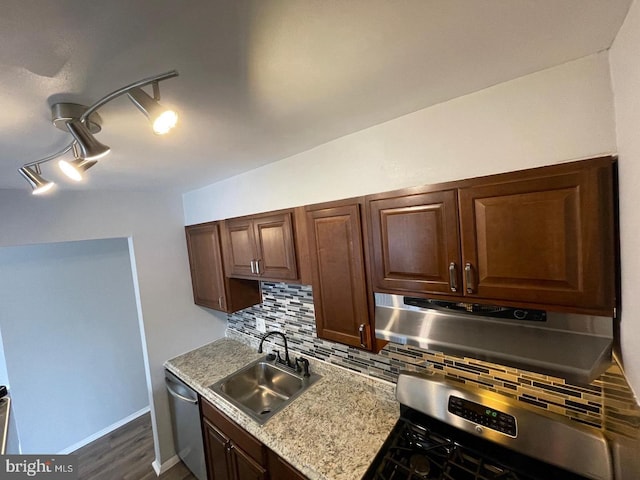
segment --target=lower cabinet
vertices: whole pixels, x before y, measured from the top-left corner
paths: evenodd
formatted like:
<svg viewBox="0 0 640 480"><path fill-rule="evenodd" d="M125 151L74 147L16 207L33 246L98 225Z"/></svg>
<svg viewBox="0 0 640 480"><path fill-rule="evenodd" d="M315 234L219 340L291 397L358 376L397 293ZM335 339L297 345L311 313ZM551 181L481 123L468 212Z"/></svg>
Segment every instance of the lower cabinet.
<svg viewBox="0 0 640 480"><path fill-rule="evenodd" d="M218 480L263 480L267 478L265 469L218 429L208 421L204 419L203 423L207 456L207 462L209 465L209 477Z"/></svg>
<svg viewBox="0 0 640 480"><path fill-rule="evenodd" d="M302 480L306 478L282 459L208 402L201 398L201 414L207 470L209 480Z"/></svg>
<svg viewBox="0 0 640 480"><path fill-rule="evenodd" d="M272 451L269 451L268 462L270 480L306 480L306 477L299 472L280 457Z"/></svg>

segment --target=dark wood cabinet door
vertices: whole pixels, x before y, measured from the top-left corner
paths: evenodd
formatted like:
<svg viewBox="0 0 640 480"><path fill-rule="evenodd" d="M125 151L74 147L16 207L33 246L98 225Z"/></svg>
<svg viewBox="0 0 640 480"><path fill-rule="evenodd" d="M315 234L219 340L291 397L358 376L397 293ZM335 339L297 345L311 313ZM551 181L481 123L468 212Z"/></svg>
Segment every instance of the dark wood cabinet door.
<svg viewBox="0 0 640 480"><path fill-rule="evenodd" d="M223 247L225 267L228 277L281 281L296 281L300 280L296 258L296 248L291 211L282 211L267 215L261 215L225 220L224 225Z"/></svg>
<svg viewBox="0 0 640 480"><path fill-rule="evenodd" d="M306 480L307 478L272 451L269 451L268 463L269 467L269 473L271 480Z"/></svg>
<svg viewBox="0 0 640 480"><path fill-rule="evenodd" d="M255 245L254 231L252 221L243 217L234 219L225 220L225 242L224 246L225 256L225 264L227 275L234 276L249 277L253 277L255 269L253 263L257 256Z"/></svg>
<svg viewBox="0 0 640 480"><path fill-rule="evenodd" d="M511 181L459 189L459 198L462 238L463 262L466 268L464 278L465 296L577 307L587 309L603 309L610 315L614 306L614 281L610 273L613 260L611 233L611 207L612 185L611 168L580 168L572 164L565 167L559 166L541 176L530 178L532 173Z"/></svg>
<svg viewBox="0 0 640 480"><path fill-rule="evenodd" d="M256 218L253 222L254 236L256 241L257 261L256 269L259 276L264 278L286 280L298 280L298 274L296 262L296 256L291 213L284 213L275 215Z"/></svg>
<svg viewBox="0 0 640 480"><path fill-rule="evenodd" d="M461 289L461 273L456 190L450 190L431 192L412 191L396 192L390 196L381 195L369 197L368 204L371 232L372 264L374 289L382 291L451 294L458 294Z"/></svg>
<svg viewBox="0 0 640 480"><path fill-rule="evenodd" d="M259 282L255 281L238 279L230 279L225 276L221 243L221 236L218 222L208 223L185 227L191 273L194 302L199 305L230 313L261 302L261 296Z"/></svg>
<svg viewBox="0 0 640 480"><path fill-rule="evenodd" d="M205 399L200 398L201 413L203 430L205 438L205 446L209 476L219 471L220 478L236 480L265 480L267 476L267 455L266 448L256 439ZM220 461L222 448L224 452L226 463ZM220 480L216 475L212 480ZM222 473L226 473L229 477L224 477Z"/></svg>
<svg viewBox="0 0 640 480"><path fill-rule="evenodd" d="M235 480L229 455L229 450L231 445L229 439L210 422L203 418L203 422L205 450L206 461L209 480Z"/></svg>
<svg viewBox="0 0 640 480"><path fill-rule="evenodd" d="M267 477L267 470L254 460L246 453L236 445L232 443L229 453L231 462L233 465L235 476L235 480L265 480Z"/></svg>
<svg viewBox="0 0 640 480"><path fill-rule="evenodd" d="M356 203L342 206L316 209L308 207L307 217L308 237L312 270L312 284L318 337L362 348L371 349L372 345L366 278L360 205Z"/></svg>
<svg viewBox="0 0 640 480"><path fill-rule="evenodd" d="M185 228L188 250L194 299L196 304L219 310L226 311L225 280L223 271L219 232L217 223L208 223Z"/></svg>

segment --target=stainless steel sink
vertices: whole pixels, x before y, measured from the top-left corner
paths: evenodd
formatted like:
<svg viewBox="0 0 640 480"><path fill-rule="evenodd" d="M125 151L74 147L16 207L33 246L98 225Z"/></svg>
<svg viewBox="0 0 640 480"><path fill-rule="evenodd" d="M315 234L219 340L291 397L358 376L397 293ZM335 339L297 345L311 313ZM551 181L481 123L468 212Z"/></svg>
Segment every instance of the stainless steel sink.
<svg viewBox="0 0 640 480"><path fill-rule="evenodd" d="M305 377L291 369L279 364L264 357L253 362L210 386L209 388L220 395L257 421L262 424L290 403L320 378L317 374L311 373L309 377Z"/></svg>

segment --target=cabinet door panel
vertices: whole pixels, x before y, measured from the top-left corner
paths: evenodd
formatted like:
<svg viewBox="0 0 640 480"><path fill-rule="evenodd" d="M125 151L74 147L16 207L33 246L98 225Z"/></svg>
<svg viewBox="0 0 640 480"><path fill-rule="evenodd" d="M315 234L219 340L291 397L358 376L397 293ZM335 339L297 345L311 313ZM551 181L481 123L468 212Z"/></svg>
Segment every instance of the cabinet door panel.
<svg viewBox="0 0 640 480"><path fill-rule="evenodd" d="M291 214L284 214L258 218L253 221L258 253L257 257L260 276L275 278L284 280L289 279L294 280L298 278Z"/></svg>
<svg viewBox="0 0 640 480"><path fill-rule="evenodd" d="M194 298L196 304L219 310L226 311L225 288L218 225L213 223L191 227L187 227L186 232Z"/></svg>
<svg viewBox="0 0 640 480"><path fill-rule="evenodd" d="M361 221L359 204L351 205L308 212L309 240L312 264L314 301L318 336L326 339L364 348L371 348L367 294Z"/></svg>
<svg viewBox="0 0 640 480"><path fill-rule="evenodd" d="M555 191L540 192L476 199L474 203L478 252L478 265L480 284L489 284L510 283L516 278L523 278L530 281L566 289L573 289L580 286L578 257L581 247L579 240L580 232L578 192L573 189L560 189Z"/></svg>
<svg viewBox="0 0 640 480"><path fill-rule="evenodd" d="M254 245L254 240L253 227L251 221L244 219L234 219L225 221L226 235L225 254L225 262L226 270L228 275L253 276L251 263L257 256Z"/></svg>
<svg viewBox="0 0 640 480"><path fill-rule="evenodd" d="M460 286L460 253L458 227L456 193L451 190L377 199L370 201L370 209L372 236L373 280L376 289L398 291L409 291L425 293L452 293L452 286ZM454 282L451 282L449 267L453 263Z"/></svg>
<svg viewBox="0 0 640 480"><path fill-rule="evenodd" d="M601 198L608 198L600 190L600 180L596 169L588 169L560 175L461 189L459 201L462 231L463 261L472 267L470 280L465 277L465 294L470 296L559 305L601 308L612 301L611 285L603 285L599 279L611 261L611 254L604 246L602 225L606 224L598 214L602 207Z"/></svg>
<svg viewBox="0 0 640 480"><path fill-rule="evenodd" d="M267 470L253 460L250 456L233 444L230 451L230 456L233 463L236 476L235 475L236 480L265 480L267 477Z"/></svg>
<svg viewBox="0 0 640 480"><path fill-rule="evenodd" d="M272 451L269 451L269 472L271 480L306 480L305 476L290 465Z"/></svg>
<svg viewBox="0 0 640 480"><path fill-rule="evenodd" d="M229 439L206 419L203 420L205 447L205 452L207 463L209 480L234 480L233 474L229 460L228 450L230 446Z"/></svg>

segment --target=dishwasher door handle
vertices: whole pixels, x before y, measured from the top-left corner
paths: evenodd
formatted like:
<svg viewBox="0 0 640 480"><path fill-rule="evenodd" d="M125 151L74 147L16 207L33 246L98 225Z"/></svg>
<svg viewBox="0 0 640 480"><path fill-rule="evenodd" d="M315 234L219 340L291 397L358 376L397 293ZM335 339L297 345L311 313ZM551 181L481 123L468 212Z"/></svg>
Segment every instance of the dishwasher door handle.
<svg viewBox="0 0 640 480"><path fill-rule="evenodd" d="M178 399L192 404L196 404L198 403L197 399L190 398L182 395L171 388L170 384L170 380L166 379L166 386L169 393L173 396Z"/></svg>

